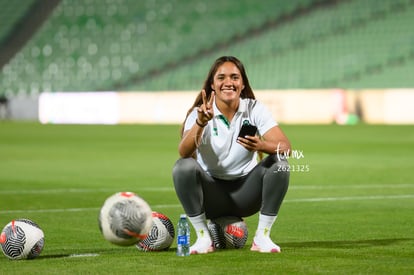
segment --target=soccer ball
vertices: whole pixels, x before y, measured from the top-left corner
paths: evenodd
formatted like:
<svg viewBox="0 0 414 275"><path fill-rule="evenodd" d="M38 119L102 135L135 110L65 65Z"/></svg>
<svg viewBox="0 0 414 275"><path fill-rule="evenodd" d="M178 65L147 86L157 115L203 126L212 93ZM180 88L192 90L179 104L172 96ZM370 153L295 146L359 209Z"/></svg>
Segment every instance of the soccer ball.
<svg viewBox="0 0 414 275"><path fill-rule="evenodd" d="M2 250L5 256L12 260L27 259L33 259L39 256L43 249L44 245L44 234L41 228L34 222L28 219L18 219L10 222L4 227L0 236L0 242Z"/></svg>
<svg viewBox="0 0 414 275"><path fill-rule="evenodd" d="M152 225L152 212L147 202L133 192L119 192L106 199L100 211L99 220L99 227L101 232L106 240L114 244L122 246L129 246L135 244L146 237L150 230Z"/></svg>
<svg viewBox="0 0 414 275"><path fill-rule="evenodd" d="M239 249L244 247L248 237L248 231L247 226L243 219L237 217L229 216L224 217L220 217L216 219L209 221L208 226L209 231L211 236L213 240L213 244L216 249L233 248Z"/></svg>
<svg viewBox="0 0 414 275"><path fill-rule="evenodd" d="M139 242L136 246L140 251L159 251L166 250L170 247L174 240L175 234L174 227L170 219L165 215L161 213L153 211L152 214L153 220L153 224L151 229L147 237L143 240Z"/></svg>

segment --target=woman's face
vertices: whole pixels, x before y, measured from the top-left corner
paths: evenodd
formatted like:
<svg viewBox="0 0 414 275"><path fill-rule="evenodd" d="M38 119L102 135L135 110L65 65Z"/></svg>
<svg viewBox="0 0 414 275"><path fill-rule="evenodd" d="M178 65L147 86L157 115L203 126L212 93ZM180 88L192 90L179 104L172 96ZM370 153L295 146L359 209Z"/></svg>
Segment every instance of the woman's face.
<svg viewBox="0 0 414 275"><path fill-rule="evenodd" d="M239 100L241 91L244 89L243 79L239 70L235 64L231 62L226 62L219 66L214 76L213 81L211 87L215 92L216 100L220 100L227 103L231 103L232 101Z"/></svg>

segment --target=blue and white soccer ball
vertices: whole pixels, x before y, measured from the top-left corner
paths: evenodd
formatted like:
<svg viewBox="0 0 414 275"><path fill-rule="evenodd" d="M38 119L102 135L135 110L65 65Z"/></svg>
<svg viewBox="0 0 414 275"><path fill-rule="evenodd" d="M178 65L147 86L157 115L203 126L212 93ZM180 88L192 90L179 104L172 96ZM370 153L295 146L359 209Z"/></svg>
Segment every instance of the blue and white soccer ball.
<svg viewBox="0 0 414 275"><path fill-rule="evenodd" d="M134 193L132 192L119 192L106 199L100 211L99 218L99 228L106 240L114 244L122 246L129 246L135 244L143 239L145 239L151 228L153 223L152 218L152 210L146 201Z"/></svg>
<svg viewBox="0 0 414 275"><path fill-rule="evenodd" d="M7 224L3 229L0 236L0 240L1 248L5 256L12 260L27 259L33 259L39 256L43 249L44 245L44 234L41 228L36 223L31 220L27 219L16 219Z"/></svg>
<svg viewBox="0 0 414 275"><path fill-rule="evenodd" d="M136 244L136 247L141 251L161 251L166 250L170 247L174 240L175 234L174 226L170 219L164 214L155 211L152 212L153 222L152 228L146 238Z"/></svg>

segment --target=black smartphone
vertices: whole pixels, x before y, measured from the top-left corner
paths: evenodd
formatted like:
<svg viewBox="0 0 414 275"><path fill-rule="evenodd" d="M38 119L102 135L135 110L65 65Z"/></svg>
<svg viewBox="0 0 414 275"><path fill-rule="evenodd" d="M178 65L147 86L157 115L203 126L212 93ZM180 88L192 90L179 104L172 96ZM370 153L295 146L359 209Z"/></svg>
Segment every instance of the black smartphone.
<svg viewBox="0 0 414 275"><path fill-rule="evenodd" d="M248 124L244 124L241 129L238 135L238 137L243 137L243 139L246 135L251 136L255 136L257 131L257 127L253 125Z"/></svg>

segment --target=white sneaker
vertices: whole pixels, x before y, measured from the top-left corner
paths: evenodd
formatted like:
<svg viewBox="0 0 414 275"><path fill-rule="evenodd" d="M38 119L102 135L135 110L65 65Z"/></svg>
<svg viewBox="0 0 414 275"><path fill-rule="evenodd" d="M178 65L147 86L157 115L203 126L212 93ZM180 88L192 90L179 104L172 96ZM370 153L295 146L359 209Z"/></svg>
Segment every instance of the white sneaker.
<svg viewBox="0 0 414 275"><path fill-rule="evenodd" d="M196 241L190 248L190 254L205 254L214 251L213 242L207 230L207 237L204 233L204 236L202 237L199 236Z"/></svg>
<svg viewBox="0 0 414 275"><path fill-rule="evenodd" d="M264 253L280 253L281 249L277 244L273 243L273 242L267 234L257 234L257 232L255 237L254 237L252 246L250 250L259 252Z"/></svg>
<svg viewBox="0 0 414 275"><path fill-rule="evenodd" d="M211 239L210 233L207 231L201 230L195 233L197 233L197 239L195 243L190 247L190 254L205 254L214 251L213 242Z"/></svg>

